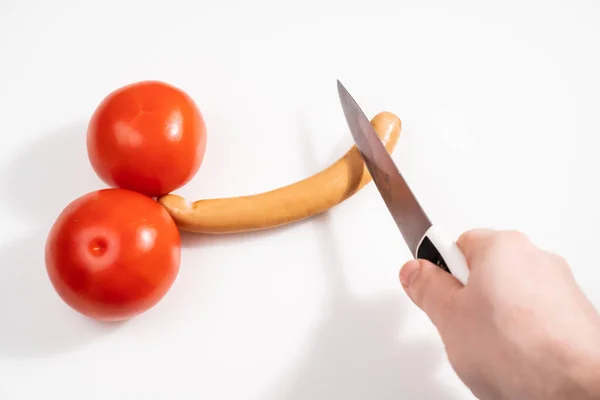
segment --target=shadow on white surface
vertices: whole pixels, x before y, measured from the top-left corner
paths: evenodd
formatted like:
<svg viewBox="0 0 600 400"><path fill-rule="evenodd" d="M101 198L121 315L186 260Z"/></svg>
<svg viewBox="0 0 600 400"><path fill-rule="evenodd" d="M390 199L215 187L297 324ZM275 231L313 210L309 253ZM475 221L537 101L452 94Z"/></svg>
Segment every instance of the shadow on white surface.
<svg viewBox="0 0 600 400"><path fill-rule="evenodd" d="M216 246L222 246L226 247L229 244L235 244L249 240L256 240L276 235L287 230L294 229L302 224L306 224L311 222L309 219L282 226L257 231L222 234L208 234L180 231L181 241L182 248L192 248Z"/></svg>
<svg viewBox="0 0 600 400"><path fill-rule="evenodd" d="M4 195L2 201L7 202L7 208L18 217L25 220L36 229L48 230L61 211L72 201L90 191L102 189L107 187L95 174L88 160L86 145L86 125L81 123L71 125L42 136L27 145L10 163L2 175L1 182Z"/></svg>
<svg viewBox="0 0 600 400"><path fill-rule="evenodd" d="M442 361L443 353L432 343L415 340L403 341L398 336L403 321L401 308L395 296L362 299L354 296L346 284L338 251L329 222L329 217L325 214L315 219L316 237L329 268L326 272L330 303L326 305L326 313L321 325L317 327L301 361L267 397L268 399L305 400L343 399L347 400L378 399L453 399L452 391L435 378L436 365ZM375 268L365 264L365 268Z"/></svg>
<svg viewBox="0 0 600 400"><path fill-rule="evenodd" d="M182 233L182 243L184 247L225 246L247 240L264 239L290 229L295 229L300 224L309 224L314 227L315 242L319 245L313 250L323 257L324 275L328 292L323 319L306 342L307 346L299 363L281 374L270 391L260 398L271 400L317 400L412 399L451 400L456 398L451 388L447 387L435 377L437 367L444 359L439 344L421 340L404 341L399 335L404 321L402 307L397 296L378 296L374 298L361 298L354 295L346 282L339 243L335 239L335 232L329 212L307 220L277 228L263 231L228 235L205 235ZM315 160L311 134L300 120L296 129L303 138L301 149L306 161L306 176L313 174L325 166ZM329 161L335 161L345 150L336 149ZM365 268L376 268L376 265L365 265ZM398 281L398 291L403 290Z"/></svg>
<svg viewBox="0 0 600 400"><path fill-rule="evenodd" d="M379 296L375 298L359 298L352 294L346 280L339 246L336 240L329 213L325 213L310 220L314 225L317 250L323 257L323 263L327 268L324 274L329 292L325 315L320 326L316 328L302 359L266 397L270 399L303 400L325 400L340 399L349 400L378 399L454 399L451 390L435 379L436 365L444 359L439 347L425 341L412 340L406 343L398 337L403 320L401 307L396 296ZM318 169L310 133L302 120L298 121L308 171ZM372 265L365 265L365 268L377 268ZM398 282L398 291L402 290Z"/></svg>
<svg viewBox="0 0 600 400"><path fill-rule="evenodd" d="M2 322L0 333L0 357L36 357L67 351L105 335L121 325L117 323L107 324L85 318L71 309L58 297L47 276L44 259L45 240L52 223L68 203L87 192L105 187L95 175L89 164L85 144L86 125L76 124L45 135L28 144L9 164L2 174L0 182L4 195L2 199L7 209L18 219L23 221L33 235L13 239L0 247L0 318Z"/></svg>
<svg viewBox="0 0 600 400"><path fill-rule="evenodd" d="M2 323L0 330L0 357L39 357L68 351L95 340L119 327L123 323L101 323L84 317L69 308L56 294L46 274L43 249L46 235L40 235L18 239L0 247L0 276L0 319Z"/></svg>

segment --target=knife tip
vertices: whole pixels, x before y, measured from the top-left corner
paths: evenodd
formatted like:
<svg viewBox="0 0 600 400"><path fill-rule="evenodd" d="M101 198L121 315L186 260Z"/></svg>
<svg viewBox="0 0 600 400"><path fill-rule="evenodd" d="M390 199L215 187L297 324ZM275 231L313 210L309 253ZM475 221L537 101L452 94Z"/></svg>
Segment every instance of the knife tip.
<svg viewBox="0 0 600 400"><path fill-rule="evenodd" d="M341 98L347 95L349 93L339 79L337 79L337 85L338 93L340 97Z"/></svg>

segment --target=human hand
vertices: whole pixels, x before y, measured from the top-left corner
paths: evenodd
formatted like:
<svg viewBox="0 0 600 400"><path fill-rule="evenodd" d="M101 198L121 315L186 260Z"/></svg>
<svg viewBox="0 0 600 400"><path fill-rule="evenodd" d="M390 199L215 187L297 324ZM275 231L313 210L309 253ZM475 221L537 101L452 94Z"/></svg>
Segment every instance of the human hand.
<svg viewBox="0 0 600 400"><path fill-rule="evenodd" d="M402 267L399 279L411 300L428 315L440 334L451 364L462 381L470 388L474 395L483 400L586 399L600 399L600 316L578 287L566 261L557 255L539 249L519 232L474 230L463 234L456 243L464 254L470 269L469 281L464 287L451 275L426 260L412 260Z"/></svg>

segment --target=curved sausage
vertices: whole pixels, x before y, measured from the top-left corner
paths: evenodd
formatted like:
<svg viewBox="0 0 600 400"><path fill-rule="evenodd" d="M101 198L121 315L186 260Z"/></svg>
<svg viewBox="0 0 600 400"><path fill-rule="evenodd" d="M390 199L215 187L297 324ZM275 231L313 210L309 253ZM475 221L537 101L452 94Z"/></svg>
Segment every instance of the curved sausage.
<svg viewBox="0 0 600 400"><path fill-rule="evenodd" d="M215 234L234 233L266 229L292 223L324 212L348 198L370 182L371 177L357 148L353 146L346 154L324 170L304 179L271 191L246 196L201 200L191 203L178 195L170 194L161 197L157 201L164 206L180 228L185 231ZM399 138L401 129L401 120L391 112L380 112L370 122L384 144L388 152L392 152Z"/></svg>

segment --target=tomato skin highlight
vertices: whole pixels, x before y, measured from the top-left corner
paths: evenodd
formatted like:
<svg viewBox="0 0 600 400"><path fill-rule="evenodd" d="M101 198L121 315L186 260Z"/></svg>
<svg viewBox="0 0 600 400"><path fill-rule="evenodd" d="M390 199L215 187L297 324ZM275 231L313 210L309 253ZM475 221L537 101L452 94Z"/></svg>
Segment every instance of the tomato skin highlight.
<svg viewBox="0 0 600 400"><path fill-rule="evenodd" d="M51 228L46 241L45 256L47 273L54 288L63 301L78 312L91 318L107 321L126 320L145 312L161 300L174 283L180 267L181 247L179 230L166 210L151 198L133 191L117 188L111 188L91 192L74 200L62 211Z"/></svg>
<svg viewBox="0 0 600 400"><path fill-rule="evenodd" d="M181 90L169 84L159 81L141 81L121 87L108 94L101 102L94 112L89 123L87 133L87 151L90 162L97 175L108 185L137 191L151 197L158 197L169 193L189 182L197 172L203 161L206 148L206 126L201 112L191 97Z"/></svg>

